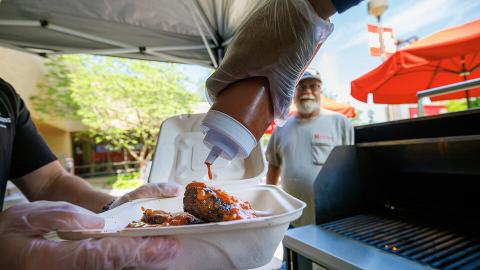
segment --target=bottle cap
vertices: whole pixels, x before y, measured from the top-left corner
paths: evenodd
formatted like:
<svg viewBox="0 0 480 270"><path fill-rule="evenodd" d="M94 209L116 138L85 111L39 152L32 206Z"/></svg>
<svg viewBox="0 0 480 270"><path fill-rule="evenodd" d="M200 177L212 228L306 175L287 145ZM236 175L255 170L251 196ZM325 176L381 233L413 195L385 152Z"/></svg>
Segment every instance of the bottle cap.
<svg viewBox="0 0 480 270"><path fill-rule="evenodd" d="M237 156L244 158L248 157L251 152L256 145L256 139L250 131L238 121L226 114L219 111L210 110L205 117L201 126L203 131L206 135L203 142L211 149L211 151L207 158L206 162L212 163L219 155L228 160L231 160Z"/></svg>

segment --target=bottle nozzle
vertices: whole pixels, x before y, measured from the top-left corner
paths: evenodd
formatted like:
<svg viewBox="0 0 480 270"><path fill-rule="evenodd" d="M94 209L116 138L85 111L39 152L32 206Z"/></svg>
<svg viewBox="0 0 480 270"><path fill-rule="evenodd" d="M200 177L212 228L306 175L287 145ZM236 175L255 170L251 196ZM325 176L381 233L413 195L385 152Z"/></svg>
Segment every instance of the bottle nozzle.
<svg viewBox="0 0 480 270"><path fill-rule="evenodd" d="M215 146L213 146L205 161L205 163L211 164L215 163L214 162L222 152L222 151L219 147Z"/></svg>

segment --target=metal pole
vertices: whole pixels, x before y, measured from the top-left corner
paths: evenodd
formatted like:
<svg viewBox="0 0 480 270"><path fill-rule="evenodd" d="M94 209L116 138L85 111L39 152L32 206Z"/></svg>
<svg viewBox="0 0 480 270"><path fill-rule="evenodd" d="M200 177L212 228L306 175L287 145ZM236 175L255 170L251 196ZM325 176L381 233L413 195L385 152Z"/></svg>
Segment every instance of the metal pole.
<svg viewBox="0 0 480 270"><path fill-rule="evenodd" d="M383 35L383 26L381 24L381 16L377 16L378 26L379 35L380 49L380 56L382 60L382 62L384 61L386 57L384 44Z"/></svg>
<svg viewBox="0 0 480 270"><path fill-rule="evenodd" d="M208 42L204 34L202 29L197 20L197 17L192 10L190 10L194 22L200 34L202 40L204 44L208 54L210 58L215 69L219 68L218 67L217 59L215 57L211 48L210 47Z"/></svg>
<svg viewBox="0 0 480 270"><path fill-rule="evenodd" d="M465 60L463 54L461 57L462 73L462 75L465 82L467 79L467 74L465 64ZM469 97L469 92L467 89L465 92L465 96L467 104L467 109L470 109L471 107L471 105Z"/></svg>
<svg viewBox="0 0 480 270"><path fill-rule="evenodd" d="M200 6L198 2L198 0L191 0L192 5L191 6L201 22L205 28L212 41L215 45L216 47L220 46L220 44L217 39L213 28L206 17Z"/></svg>
<svg viewBox="0 0 480 270"><path fill-rule="evenodd" d="M423 103L423 99L429 97L441 95L459 91L472 89L480 86L480 78L470 80L452 84L438 87L417 92L417 98L419 117L424 115Z"/></svg>
<svg viewBox="0 0 480 270"><path fill-rule="evenodd" d="M383 27L381 23L381 15L377 16L378 27L379 35L380 53L381 61L384 62L386 58L385 48L384 44L383 33ZM393 119L393 110L391 105L389 104L387 104L387 117L389 121L392 121Z"/></svg>
<svg viewBox="0 0 480 270"><path fill-rule="evenodd" d="M418 117L424 116L424 107L423 105L424 97L419 97L417 103L418 101L417 109L418 107Z"/></svg>
<svg viewBox="0 0 480 270"><path fill-rule="evenodd" d="M29 27L37 27L41 26L41 23L39 21L27 20L0 20L0 26L10 26Z"/></svg>

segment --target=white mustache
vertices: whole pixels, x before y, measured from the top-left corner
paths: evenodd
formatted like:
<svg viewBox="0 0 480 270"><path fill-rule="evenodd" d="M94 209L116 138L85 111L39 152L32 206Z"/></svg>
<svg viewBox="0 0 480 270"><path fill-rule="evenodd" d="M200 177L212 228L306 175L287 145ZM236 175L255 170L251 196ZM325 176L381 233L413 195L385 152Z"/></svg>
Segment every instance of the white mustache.
<svg viewBox="0 0 480 270"><path fill-rule="evenodd" d="M300 100L314 100L317 98L313 95L302 95L301 97L300 95Z"/></svg>

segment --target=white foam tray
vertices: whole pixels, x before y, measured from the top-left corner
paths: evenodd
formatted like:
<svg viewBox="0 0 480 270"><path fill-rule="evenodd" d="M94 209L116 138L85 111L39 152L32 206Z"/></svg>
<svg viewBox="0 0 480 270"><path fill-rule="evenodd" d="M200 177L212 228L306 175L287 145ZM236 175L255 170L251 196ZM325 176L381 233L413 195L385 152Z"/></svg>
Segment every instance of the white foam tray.
<svg viewBox="0 0 480 270"><path fill-rule="evenodd" d="M278 187L258 184L266 174L267 166L262 147L259 143L248 158L228 161L218 157L212 167L214 181L208 181L206 167L203 163L209 151L203 143L203 135L199 125L206 114L189 114L171 117L162 123L155 153L148 178L150 182L168 182L180 185L182 189L193 180L205 182L210 185L219 187L242 200L249 201L256 210L271 212L272 216L245 220L182 226L177 226L154 228L140 228L124 229L129 222L140 219L142 215L140 207L176 212L183 211L183 189L180 197L165 199L142 199L125 204L101 214L107 220L103 231L86 231L58 232L61 238L73 240L92 237L97 238L112 236L139 236L172 235L179 239L183 250L174 263L174 268L181 269L247 269L263 266L271 260L290 223L301 216L305 203L286 193Z"/></svg>
<svg viewBox="0 0 480 270"><path fill-rule="evenodd" d="M142 215L140 207L155 209L160 209L170 212L176 212L183 211L183 196L165 199L143 199L130 202L101 214L106 220L105 228L101 231L96 230L61 232L57 232L62 239L75 240L89 238L99 238L111 236L140 236L173 235L179 240L182 248L181 253L174 262L173 267L177 269L246 269L259 267L269 263L277 247L285 234L290 222L300 217L305 203L293 197L277 187L268 185L258 185L250 187L240 188L229 193L243 200L249 201L256 210L272 212L272 216L244 220L181 226L138 228L124 228L129 222L140 219Z"/></svg>
<svg viewBox="0 0 480 270"><path fill-rule="evenodd" d="M205 114L186 114L172 117L166 120L162 123L155 153L152 161L151 170L149 173L148 182L170 182L185 186L193 180L200 181L209 181L207 177L207 170L204 162L210 150L204 145L203 141L204 135L201 130L200 126ZM257 144L250 155L245 159L236 158L230 162L220 157L216 160L212 166L213 180L208 184L218 187L229 189L240 186L252 186L258 184L266 174L267 170L267 165L261 144Z"/></svg>

